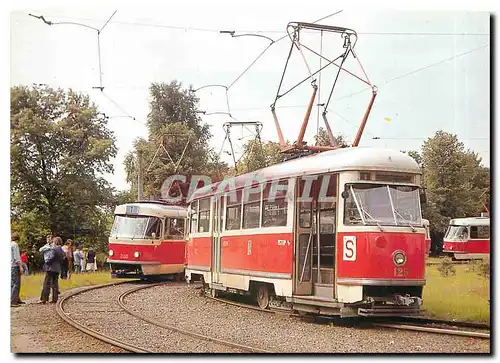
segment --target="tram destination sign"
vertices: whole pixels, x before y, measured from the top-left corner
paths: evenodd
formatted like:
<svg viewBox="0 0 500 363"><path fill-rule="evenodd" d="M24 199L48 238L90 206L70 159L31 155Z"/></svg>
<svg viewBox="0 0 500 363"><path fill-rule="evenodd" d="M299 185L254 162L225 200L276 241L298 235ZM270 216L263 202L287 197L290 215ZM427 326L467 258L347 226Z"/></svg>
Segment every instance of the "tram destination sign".
<svg viewBox="0 0 500 363"><path fill-rule="evenodd" d="M126 210L126 214L129 215L137 215L139 212L139 206L135 205L127 205Z"/></svg>

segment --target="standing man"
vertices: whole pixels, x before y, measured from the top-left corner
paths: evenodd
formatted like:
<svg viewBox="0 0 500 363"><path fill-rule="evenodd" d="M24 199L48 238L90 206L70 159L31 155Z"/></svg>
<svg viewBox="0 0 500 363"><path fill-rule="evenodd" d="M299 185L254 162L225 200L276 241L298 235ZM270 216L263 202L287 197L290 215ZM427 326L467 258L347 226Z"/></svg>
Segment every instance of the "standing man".
<svg viewBox="0 0 500 363"><path fill-rule="evenodd" d="M79 246L76 246L76 248L73 254L74 272L77 273L81 272L81 260L83 257L83 255L79 248Z"/></svg>
<svg viewBox="0 0 500 363"><path fill-rule="evenodd" d="M59 290L58 283L59 275L61 271L61 266L63 262L64 257L64 253L62 249L63 243L61 237L54 237L52 246L43 254L47 256L45 260L44 269L46 274L40 299L40 303L45 304L49 300L50 290L52 290L52 303L56 303L58 299Z"/></svg>
<svg viewBox="0 0 500 363"><path fill-rule="evenodd" d="M96 257L94 249L91 247L90 247L87 253L87 258L86 271L90 271L95 272L96 270Z"/></svg>
<svg viewBox="0 0 500 363"><path fill-rule="evenodd" d="M23 303L20 299L21 274L23 273L23 269L20 256L19 247L17 243L19 239L19 235L17 232L13 232L11 240L11 307L16 307Z"/></svg>

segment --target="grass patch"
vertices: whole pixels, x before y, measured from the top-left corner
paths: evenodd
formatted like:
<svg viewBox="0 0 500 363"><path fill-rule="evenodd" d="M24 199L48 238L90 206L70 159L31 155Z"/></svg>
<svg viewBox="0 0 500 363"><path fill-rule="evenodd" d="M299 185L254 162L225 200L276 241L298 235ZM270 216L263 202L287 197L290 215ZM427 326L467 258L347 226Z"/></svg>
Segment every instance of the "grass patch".
<svg viewBox="0 0 500 363"><path fill-rule="evenodd" d="M76 274L72 274L70 279L63 280L59 278L59 289L61 292L82 286L95 285L107 283L114 281L116 279L112 279L109 270L100 272ZM45 277L45 273L36 273L29 276L22 276L20 296L23 301L25 298L39 297L43 286L43 282Z"/></svg>
<svg viewBox="0 0 500 363"><path fill-rule="evenodd" d="M434 264L441 263L444 257L427 257L426 259L426 263L430 263Z"/></svg>
<svg viewBox="0 0 500 363"><path fill-rule="evenodd" d="M441 276L438 270L438 266L426 266L426 283L423 294L423 308L426 314L435 318L490 323L490 306L488 302L490 289L490 280L480 276L473 269L471 264L454 265L457 274L446 277Z"/></svg>

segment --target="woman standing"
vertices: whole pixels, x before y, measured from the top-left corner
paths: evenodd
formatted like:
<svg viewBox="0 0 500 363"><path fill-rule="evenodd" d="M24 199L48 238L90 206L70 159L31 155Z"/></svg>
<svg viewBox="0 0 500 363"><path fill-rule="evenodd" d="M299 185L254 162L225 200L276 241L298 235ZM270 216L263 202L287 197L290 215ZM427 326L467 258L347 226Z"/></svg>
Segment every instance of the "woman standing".
<svg viewBox="0 0 500 363"><path fill-rule="evenodd" d="M72 241L73 240L69 239L66 241L67 247L67 253L66 251L67 259L68 278L68 280L71 276L72 269L73 265L73 248Z"/></svg>
<svg viewBox="0 0 500 363"><path fill-rule="evenodd" d="M68 266L67 261L68 263L67 256L68 247L66 242L62 247L63 253L63 260L61 266L61 279L66 279L68 276Z"/></svg>
<svg viewBox="0 0 500 363"><path fill-rule="evenodd" d="M29 275L28 264L28 258L25 251L21 251L21 256L20 254L21 261L24 271L24 275L27 276Z"/></svg>

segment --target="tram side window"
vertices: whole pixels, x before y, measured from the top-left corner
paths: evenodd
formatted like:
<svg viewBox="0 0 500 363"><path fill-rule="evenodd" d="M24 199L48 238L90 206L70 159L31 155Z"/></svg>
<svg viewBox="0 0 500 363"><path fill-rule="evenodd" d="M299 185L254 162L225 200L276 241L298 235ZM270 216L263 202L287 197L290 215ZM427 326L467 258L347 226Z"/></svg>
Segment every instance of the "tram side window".
<svg viewBox="0 0 500 363"><path fill-rule="evenodd" d="M207 232L209 231L210 219L210 201L209 197L204 199L199 200L198 224L198 232Z"/></svg>
<svg viewBox="0 0 500 363"><path fill-rule="evenodd" d="M259 228L260 216L260 207L261 191L254 189L245 189L244 192L243 220L243 229L255 228Z"/></svg>
<svg viewBox="0 0 500 363"><path fill-rule="evenodd" d="M347 186L346 185L345 191L347 194L347 199L345 199L344 210L344 224L346 225L361 224L362 220L360 215L355 201Z"/></svg>
<svg viewBox="0 0 500 363"><path fill-rule="evenodd" d="M242 213L241 212L241 190L232 193L228 193L226 199L226 217L225 230L235 230L240 229Z"/></svg>
<svg viewBox="0 0 500 363"><path fill-rule="evenodd" d="M190 233L196 233L198 225L198 201L194 201L191 205L190 227Z"/></svg>
<svg viewBox="0 0 500 363"><path fill-rule="evenodd" d="M490 237L490 231L489 226L471 226L470 229L470 238L473 239L489 239Z"/></svg>
<svg viewBox="0 0 500 363"><path fill-rule="evenodd" d="M182 218L168 218L167 221L167 227L166 229L167 239L179 239L183 237L184 233L184 219Z"/></svg>
<svg viewBox="0 0 500 363"><path fill-rule="evenodd" d="M274 197L271 194L271 183L268 183L264 190L262 212L262 227L281 226L287 226L287 214L288 204L286 198L286 191L282 190L277 190ZM282 180L279 182L280 188L288 185L288 180Z"/></svg>
<svg viewBox="0 0 500 363"><path fill-rule="evenodd" d="M145 234L145 238L158 239L161 237L161 232L162 222L160 218L154 217L150 217L149 219L147 228ZM153 234L154 232L154 236L153 238Z"/></svg>

